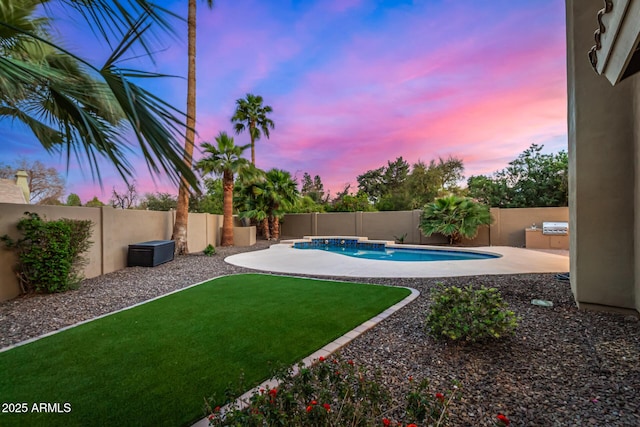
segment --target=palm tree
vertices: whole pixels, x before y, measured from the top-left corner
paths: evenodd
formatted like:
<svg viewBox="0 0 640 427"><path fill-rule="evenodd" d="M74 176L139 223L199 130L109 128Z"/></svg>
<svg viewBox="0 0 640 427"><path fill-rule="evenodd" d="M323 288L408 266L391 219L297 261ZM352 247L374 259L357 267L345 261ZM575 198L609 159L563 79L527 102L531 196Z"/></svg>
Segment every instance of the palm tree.
<svg viewBox="0 0 640 427"><path fill-rule="evenodd" d="M266 173L267 191L270 201L270 220L272 228L272 237L276 240L280 238L280 230L279 221L287 211L294 207L299 198L299 192L297 188L297 182L293 179L288 171L274 168L270 170Z"/></svg>
<svg viewBox="0 0 640 427"><path fill-rule="evenodd" d="M200 170L203 174L213 173L222 174L223 196L223 223L221 241L221 246L231 246L234 244L233 235L233 205L234 177L237 173L241 175L250 171L251 166L247 159L241 157L243 152L250 145L240 146L236 146L232 137L230 137L224 132L220 132L216 139L217 146L206 143L200 144L204 152L209 155L196 163L196 169Z"/></svg>
<svg viewBox="0 0 640 427"><path fill-rule="evenodd" d="M188 5L188 65L187 88L187 110L185 143L183 161L188 168L192 168L192 162L194 146L196 115L196 0L189 0ZM188 217L190 190L189 183L183 176L180 182L174 227L171 239L175 241L175 254L188 254L187 233ZM207 7L213 8L213 0L207 0Z"/></svg>
<svg viewBox="0 0 640 427"><path fill-rule="evenodd" d="M490 224L492 220L489 207L480 203L476 202L469 198L452 195L447 197L437 199L432 203L425 206L421 217L421 222L419 227L426 236L430 236L435 233L439 233L449 238L449 244L459 243L464 238L471 239L475 237L480 226Z"/></svg>
<svg viewBox="0 0 640 427"><path fill-rule="evenodd" d="M96 66L71 53L52 41L49 30L55 20L35 15L41 10L47 13L60 8L45 7L38 9L41 4L54 3L49 0L0 0L0 117L8 117L24 123L48 152L65 152L68 160L72 153L79 159L81 155L85 157L93 175L100 180L98 157L103 157L112 162L125 181L134 174L126 156L131 132L135 136L151 173L164 172L177 183L180 173L194 186L197 182L195 176L182 160L182 149L175 136L184 133L183 114L151 93L134 84L130 79L142 77L164 77L160 74L120 68L116 65L133 46L140 45L149 53L146 36L153 24L167 30L172 29L164 17L171 12L144 0L97 0L89 2L82 0L57 0L68 11L78 12L112 46L112 52L103 65Z"/></svg>
<svg viewBox="0 0 640 427"><path fill-rule="evenodd" d="M269 129L274 129L274 122L266 116L273 111L271 106L263 106L263 100L262 96L258 96L248 93L245 100L241 98L236 100L236 110L230 121L235 124L236 135L248 129L251 141L251 157L252 163L255 167L255 141L260 139L263 133L268 140L270 136Z"/></svg>
<svg viewBox="0 0 640 427"><path fill-rule="evenodd" d="M237 204L241 218L249 218L255 220L258 225L258 229L262 229L262 234L266 240L270 240L269 223L269 207L264 188L266 181L255 181L253 180L248 182L242 181L236 186Z"/></svg>

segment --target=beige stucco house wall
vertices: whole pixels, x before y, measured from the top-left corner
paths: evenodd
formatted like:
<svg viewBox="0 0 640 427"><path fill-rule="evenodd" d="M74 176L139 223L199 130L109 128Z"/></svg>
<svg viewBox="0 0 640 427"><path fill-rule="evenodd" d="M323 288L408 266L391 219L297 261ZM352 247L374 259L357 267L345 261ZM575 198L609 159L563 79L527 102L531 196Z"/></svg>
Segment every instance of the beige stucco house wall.
<svg viewBox="0 0 640 427"><path fill-rule="evenodd" d="M567 33L568 118L570 187L570 216L571 284L576 301L581 308L589 308L635 312L640 311L640 185L640 78L637 73L618 82L620 76L611 77L597 74L587 52L597 56L597 68L606 69L607 65L603 61L625 62L618 51L615 57L607 57L614 39L624 34L629 38L629 32L614 30L615 15L622 19L624 11L635 11L625 22L630 25L638 25L638 0L619 0L604 2L600 0L566 0ZM636 29L634 47L638 46Z"/></svg>

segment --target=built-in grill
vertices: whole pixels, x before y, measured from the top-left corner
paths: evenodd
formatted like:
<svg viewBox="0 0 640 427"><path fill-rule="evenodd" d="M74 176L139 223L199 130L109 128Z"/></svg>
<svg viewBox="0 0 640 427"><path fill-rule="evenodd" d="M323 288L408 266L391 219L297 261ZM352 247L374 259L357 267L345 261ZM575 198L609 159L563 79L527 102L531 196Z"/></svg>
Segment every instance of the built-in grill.
<svg viewBox="0 0 640 427"><path fill-rule="evenodd" d="M543 222L542 233L544 235L567 235L569 230L568 229L568 222Z"/></svg>

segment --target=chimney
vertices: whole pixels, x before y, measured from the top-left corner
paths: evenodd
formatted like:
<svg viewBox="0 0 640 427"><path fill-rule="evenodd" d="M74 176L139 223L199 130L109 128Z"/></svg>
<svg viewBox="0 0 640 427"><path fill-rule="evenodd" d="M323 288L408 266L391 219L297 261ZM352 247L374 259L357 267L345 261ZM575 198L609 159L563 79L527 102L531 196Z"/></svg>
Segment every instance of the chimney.
<svg viewBox="0 0 640 427"><path fill-rule="evenodd" d="M16 180L16 185L21 188L26 202L28 205L30 202L30 193L28 180L28 176L27 172L23 170L17 171L15 176Z"/></svg>

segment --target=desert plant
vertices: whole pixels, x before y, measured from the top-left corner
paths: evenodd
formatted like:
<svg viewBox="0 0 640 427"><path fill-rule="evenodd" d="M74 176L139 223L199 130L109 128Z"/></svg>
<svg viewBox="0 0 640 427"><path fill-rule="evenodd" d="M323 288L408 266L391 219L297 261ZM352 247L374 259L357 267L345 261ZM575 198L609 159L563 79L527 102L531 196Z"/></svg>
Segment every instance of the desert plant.
<svg viewBox="0 0 640 427"><path fill-rule="evenodd" d="M398 243L403 244L407 236L407 233L403 233L402 235L398 236L394 235L394 238Z"/></svg>
<svg viewBox="0 0 640 427"><path fill-rule="evenodd" d="M203 251L203 253L207 256L211 256L215 254L216 252L215 248L213 245L209 244Z"/></svg>
<svg viewBox="0 0 640 427"><path fill-rule="evenodd" d="M496 288L483 287L474 290L470 285L462 289L457 287L441 288L434 292L432 305L426 321L426 326L429 333L436 338L444 337L456 341L474 342L489 339L496 339L513 332L517 326L517 318L513 311L508 310L506 305Z"/></svg>
<svg viewBox="0 0 640 427"><path fill-rule="evenodd" d="M459 243L464 238L470 239L476 237L479 226L491 224L492 219L488 206L476 202L471 199L452 195L450 196L438 199L424 207L419 227L426 236L430 236L435 233L439 233L449 238L449 244Z"/></svg>
<svg viewBox="0 0 640 427"><path fill-rule="evenodd" d="M32 291L53 292L59 292L74 288L82 280L81 269L85 262L81 254L87 251L92 243L88 240L91 233L92 223L88 220L79 220L63 219L55 221L46 221L35 213L25 212L26 218L22 218L18 223L17 228L24 236L14 241L7 235L0 237L7 247L17 252L18 262L15 269L21 288L24 293Z"/></svg>

